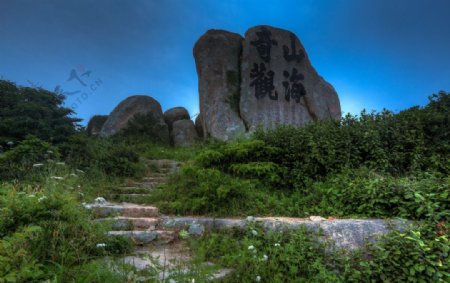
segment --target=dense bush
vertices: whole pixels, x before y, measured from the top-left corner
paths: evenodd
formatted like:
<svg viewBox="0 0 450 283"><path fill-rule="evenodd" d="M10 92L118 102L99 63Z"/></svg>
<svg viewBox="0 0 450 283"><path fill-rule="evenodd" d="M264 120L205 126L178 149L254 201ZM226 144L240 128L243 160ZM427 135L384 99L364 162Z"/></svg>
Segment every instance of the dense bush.
<svg viewBox="0 0 450 283"><path fill-rule="evenodd" d="M23 179L33 167L34 164L38 164L48 160L53 160L57 159L59 155L57 149L49 144L33 136L28 136L27 138L20 142L17 146L3 154L0 154L0 180L19 179Z"/></svg>
<svg viewBox="0 0 450 283"><path fill-rule="evenodd" d="M271 231L250 223L246 231L236 230L209 234L197 240L192 240L192 246L199 258L204 261L211 261L228 268L232 268L234 272L226 278L225 282L450 282L450 273L449 240L448 236L435 233L425 235L430 229L426 227L417 231L412 231L403 233L395 232L388 234L384 240L377 244L369 244L367 248L360 251L343 251L336 248L331 249L326 243L317 240L321 237L316 233L302 228L295 230Z"/></svg>
<svg viewBox="0 0 450 283"><path fill-rule="evenodd" d="M101 139L90 137L81 133L71 137L67 142L60 145L60 150L62 155L67 162L73 166L85 170L98 170L112 176L140 176L144 171L145 167L140 160L139 155L136 149L125 141L120 139Z"/></svg>
<svg viewBox="0 0 450 283"><path fill-rule="evenodd" d="M339 173L346 169L358 168L362 166L399 177L412 172L429 170L448 174L450 170L450 125L450 94L442 93L432 96L428 105L422 108L414 107L396 114L389 111L378 113L367 113L363 111L359 117L347 116L340 121L325 121L312 123L302 128L286 126L269 131L257 131L252 140L230 143L202 152L197 159L200 166L217 168L225 172L248 177L261 177L261 170L265 171L274 182L278 188L292 189L305 187L310 181L319 180L331 174Z"/></svg>
<svg viewBox="0 0 450 283"><path fill-rule="evenodd" d="M381 175L367 169L363 168L358 170L351 170L332 176L321 182L316 182L303 191L302 203L308 206L308 213L313 214L319 214L339 216L348 216L352 215L381 218L392 217L400 217L409 219L426 220L436 223L442 220L450 218L450 177L440 178L432 174L422 173L415 176L393 178L388 175Z"/></svg>
<svg viewBox="0 0 450 283"><path fill-rule="evenodd" d="M28 135L34 135L47 142L56 143L67 140L67 138L76 132L79 120L70 116L75 113L70 109L63 106L65 97L63 95L45 90L40 88L19 87L8 81L0 80L0 146L4 147L9 142L17 143L22 140Z"/></svg>
<svg viewBox="0 0 450 283"><path fill-rule="evenodd" d="M142 142L160 144L169 144L168 133L168 126L162 121L159 118L155 117L153 113L148 113L146 114L137 114L131 118L127 125L127 127L121 130L117 135L125 139L132 140L135 142Z"/></svg>
<svg viewBox="0 0 450 283"><path fill-rule="evenodd" d="M5 185L0 185L0 282L40 282L47 279L52 280L63 277L70 281L77 277L67 278L71 268L85 264L95 257L107 254L124 252L130 249L130 242L119 243L106 236L107 227L92 222L88 213L81 205L75 194L62 190L59 185L43 188L39 186L35 187L13 187ZM100 242L113 249L98 248Z"/></svg>

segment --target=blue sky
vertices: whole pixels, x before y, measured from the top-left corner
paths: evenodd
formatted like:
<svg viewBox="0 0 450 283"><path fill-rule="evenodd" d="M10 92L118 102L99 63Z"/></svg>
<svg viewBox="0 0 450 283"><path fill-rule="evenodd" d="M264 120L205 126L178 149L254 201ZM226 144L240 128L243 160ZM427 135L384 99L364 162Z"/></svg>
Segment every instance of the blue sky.
<svg viewBox="0 0 450 283"><path fill-rule="evenodd" d="M25 85L33 85L53 90L58 86L67 93L67 105L74 107L78 117L88 119L95 114L108 114L118 103L129 95L144 94L152 96L160 102L164 110L176 106L185 106L192 115L198 113L198 83L192 51L195 41L209 29L223 29L242 34L250 27L261 24L271 25L293 31L303 43L316 70L335 87L339 95L343 111L357 114L362 108L378 110L384 109L401 110L416 105L425 105L428 96L441 90L450 91L450 1L382 0L298 0L256 1L236 0L66 0L0 0L0 77ZM73 69L78 74L81 82L76 79L68 80Z"/></svg>

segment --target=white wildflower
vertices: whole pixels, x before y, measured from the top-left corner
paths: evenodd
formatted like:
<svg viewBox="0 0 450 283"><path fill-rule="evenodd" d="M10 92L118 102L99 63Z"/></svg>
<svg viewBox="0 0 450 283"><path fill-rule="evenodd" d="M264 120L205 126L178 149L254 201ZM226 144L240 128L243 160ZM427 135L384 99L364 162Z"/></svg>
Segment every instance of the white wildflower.
<svg viewBox="0 0 450 283"><path fill-rule="evenodd" d="M71 173L70 176L73 177L77 177L77 175L75 173Z"/></svg>
<svg viewBox="0 0 450 283"><path fill-rule="evenodd" d="M53 152L54 151L50 150L45 151L49 154L53 154Z"/></svg>
<svg viewBox="0 0 450 283"><path fill-rule="evenodd" d="M101 197L97 197L95 200L95 203L98 204L105 204L107 202L105 198Z"/></svg>
<svg viewBox="0 0 450 283"><path fill-rule="evenodd" d="M58 180L64 180L64 178L59 176L52 176L49 178L53 179Z"/></svg>
<svg viewBox="0 0 450 283"><path fill-rule="evenodd" d="M98 248L102 248L106 247L106 244L104 243L98 243L100 244L96 244L97 249Z"/></svg>
<svg viewBox="0 0 450 283"><path fill-rule="evenodd" d="M6 143L8 144L7 145L11 147L12 146L14 145L14 142L10 141Z"/></svg>
<svg viewBox="0 0 450 283"><path fill-rule="evenodd" d="M268 260L268 256L264 254L262 259L263 261L267 261Z"/></svg>
<svg viewBox="0 0 450 283"><path fill-rule="evenodd" d="M48 196L43 195L45 196L42 196L38 198L38 202L40 202L48 198L46 197Z"/></svg>
<svg viewBox="0 0 450 283"><path fill-rule="evenodd" d="M195 280L194 277L191 281L191 283L195 283Z"/></svg>
<svg viewBox="0 0 450 283"><path fill-rule="evenodd" d="M33 198L36 196L34 194L30 194L29 196L28 194L28 197Z"/></svg>
<svg viewBox="0 0 450 283"><path fill-rule="evenodd" d="M280 247L280 243L275 243L274 246L276 247Z"/></svg>
<svg viewBox="0 0 450 283"><path fill-rule="evenodd" d="M86 173L82 170L78 169L76 169L76 172L81 173L81 174Z"/></svg>
<svg viewBox="0 0 450 283"><path fill-rule="evenodd" d="M255 230L252 230L252 232L253 236L257 236L258 234L259 233Z"/></svg>
<svg viewBox="0 0 450 283"><path fill-rule="evenodd" d="M33 164L33 167L38 168L36 167L41 167L45 164L39 163L35 163L37 164Z"/></svg>
<svg viewBox="0 0 450 283"><path fill-rule="evenodd" d="M261 276L257 275L259 276L256 276L256 280L255 278L256 282L260 282L261 280Z"/></svg>
<svg viewBox="0 0 450 283"><path fill-rule="evenodd" d="M253 250L256 248L252 245L250 245L249 247L248 245L248 250Z"/></svg>

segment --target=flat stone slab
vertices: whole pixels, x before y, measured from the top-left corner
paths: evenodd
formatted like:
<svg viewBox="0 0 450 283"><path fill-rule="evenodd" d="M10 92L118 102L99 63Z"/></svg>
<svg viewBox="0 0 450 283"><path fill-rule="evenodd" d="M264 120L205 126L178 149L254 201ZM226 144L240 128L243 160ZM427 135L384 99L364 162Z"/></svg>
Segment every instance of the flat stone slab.
<svg viewBox="0 0 450 283"><path fill-rule="evenodd" d="M303 226L318 234L324 240L331 240L336 247L351 250L363 247L369 241L376 241L378 237L388 233L393 230L406 230L411 223L410 221L399 219L386 220L382 219L333 219L329 220L320 217L300 218L276 217L260 217L243 219L223 218L189 217L163 217L161 220L163 227L175 229L185 229L189 231L195 231L194 235L203 229L198 227L201 226L206 231L210 231L231 228L235 227L240 228L245 228L250 221L258 223L267 229L272 230L292 229Z"/></svg>
<svg viewBox="0 0 450 283"><path fill-rule="evenodd" d="M128 238L132 239L133 242L138 245L143 245L148 244L154 242L164 243L164 244L172 242L176 236L175 232L171 231L160 230L140 231L135 230L131 231L109 231L108 234L110 236L116 236Z"/></svg>
<svg viewBox="0 0 450 283"><path fill-rule="evenodd" d="M106 218L96 219L96 221L108 221L112 223L112 230L116 231L139 230L155 230L159 223L159 218L147 218L145 217L141 218L127 217L119 216L112 218Z"/></svg>
<svg viewBox="0 0 450 283"><path fill-rule="evenodd" d="M192 259L191 252L185 243L180 240L169 245L157 245L145 246L137 249L135 255L127 256L123 258L124 262L135 267L138 270L151 269L164 270L159 273L159 280L163 280L171 277L172 273L179 272L181 266L183 272L190 272L184 266ZM225 277L231 273L232 269L220 269L210 274L209 279L214 280L220 279ZM211 262L204 265L212 266Z"/></svg>
<svg viewBox="0 0 450 283"><path fill-rule="evenodd" d="M130 203L109 203L104 204L87 204L83 206L88 209L92 210L96 218L102 218L110 216L116 216L139 217L159 217L159 211L158 207L141 205Z"/></svg>

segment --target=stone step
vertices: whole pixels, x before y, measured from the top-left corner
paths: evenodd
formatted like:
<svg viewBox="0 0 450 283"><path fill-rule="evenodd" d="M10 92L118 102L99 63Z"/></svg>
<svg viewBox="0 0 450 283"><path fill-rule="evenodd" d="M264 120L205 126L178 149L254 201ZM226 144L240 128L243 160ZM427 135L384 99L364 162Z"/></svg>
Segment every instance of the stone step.
<svg viewBox="0 0 450 283"><path fill-rule="evenodd" d="M140 204L145 203L147 199L151 196L151 194L147 194L129 193L121 193L123 194L118 193L116 194L111 194L109 195L112 200L119 202L139 203Z"/></svg>
<svg viewBox="0 0 450 283"><path fill-rule="evenodd" d="M85 205L85 207L92 210L95 217L98 218L103 218L113 216L140 217L159 217L159 208L152 206L141 205L130 203L108 203L103 204L89 204Z"/></svg>
<svg viewBox="0 0 450 283"><path fill-rule="evenodd" d="M167 182L168 178L168 176L162 177L156 176L158 177L152 176L148 176L141 179L146 182L154 182L158 183Z"/></svg>
<svg viewBox="0 0 450 283"><path fill-rule="evenodd" d="M163 159L159 160L148 160L146 161L149 166L156 168L175 168L180 167L182 163L178 161L174 160Z"/></svg>
<svg viewBox="0 0 450 283"><path fill-rule="evenodd" d="M141 187L133 186L126 186L122 187L117 187L110 189L110 192L114 194L120 194L122 193L127 194L131 194L142 193L144 194L149 193L154 189L152 188Z"/></svg>
<svg viewBox="0 0 450 283"><path fill-rule="evenodd" d="M142 230L155 230L159 223L159 218L138 217L140 218L132 217L127 217L119 216L112 218L106 218L96 219L96 221L103 222L103 221L107 222L111 222L112 226L111 230L118 231Z"/></svg>
<svg viewBox="0 0 450 283"><path fill-rule="evenodd" d="M156 182L152 181L152 182L143 181L143 182L134 181L132 182L128 182L124 184L124 186L129 187L133 187L146 188L151 189L156 188L162 185L166 184L166 182Z"/></svg>
<svg viewBox="0 0 450 283"><path fill-rule="evenodd" d="M177 235L174 231L158 230L148 230L146 231L134 230L132 231L109 231L108 234L110 236L117 236L122 237L129 238L137 245L145 245L153 242L154 243L166 244L171 242L175 240Z"/></svg>

